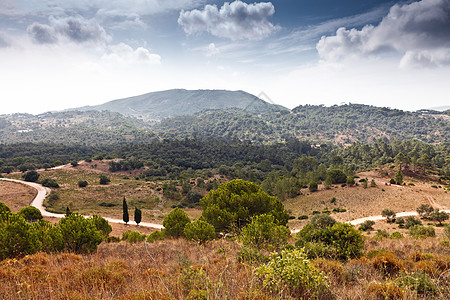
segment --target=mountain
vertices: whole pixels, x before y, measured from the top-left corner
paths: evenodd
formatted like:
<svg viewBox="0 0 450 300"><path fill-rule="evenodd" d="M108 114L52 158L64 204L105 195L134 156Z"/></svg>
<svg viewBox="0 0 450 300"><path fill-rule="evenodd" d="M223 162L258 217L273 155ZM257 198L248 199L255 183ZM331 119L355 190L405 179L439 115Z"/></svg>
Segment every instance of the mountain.
<svg viewBox="0 0 450 300"><path fill-rule="evenodd" d="M101 105L80 107L71 110L84 111L94 110L99 111L110 111L119 113L147 121L158 121L167 118L184 115L191 115L201 111L222 109L235 108L257 114L288 109L282 106L270 104L255 96L243 91L211 90L194 90L175 89L166 91L154 92L137 96L110 101Z"/></svg>

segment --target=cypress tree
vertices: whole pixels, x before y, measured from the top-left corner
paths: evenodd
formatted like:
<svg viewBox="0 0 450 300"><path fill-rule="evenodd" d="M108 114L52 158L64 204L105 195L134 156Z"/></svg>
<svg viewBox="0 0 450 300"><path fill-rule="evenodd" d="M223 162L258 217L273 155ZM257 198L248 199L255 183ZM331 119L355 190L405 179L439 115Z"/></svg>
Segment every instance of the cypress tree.
<svg viewBox="0 0 450 300"><path fill-rule="evenodd" d="M70 215L71 213L70 209L67 205L66 210L66 214L65 215L66 217Z"/></svg>
<svg viewBox="0 0 450 300"><path fill-rule="evenodd" d="M123 199L123 221L127 224L129 222L129 218L128 209L125 197Z"/></svg>
<svg viewBox="0 0 450 300"><path fill-rule="evenodd" d="M141 210L136 207L135 206L134 219L137 225L139 225L139 222L140 224L142 218L142 214Z"/></svg>

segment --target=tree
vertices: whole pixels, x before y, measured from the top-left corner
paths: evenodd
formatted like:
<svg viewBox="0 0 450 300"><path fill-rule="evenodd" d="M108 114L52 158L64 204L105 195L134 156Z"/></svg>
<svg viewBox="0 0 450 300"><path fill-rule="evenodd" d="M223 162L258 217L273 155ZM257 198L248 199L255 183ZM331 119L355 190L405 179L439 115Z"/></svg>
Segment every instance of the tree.
<svg viewBox="0 0 450 300"><path fill-rule="evenodd" d="M287 239L290 235L290 230L286 226L278 225L274 223L274 217L270 215L263 214L258 216L253 217L252 222L246 225L241 231L240 238L245 246L253 247L260 249L264 248L270 250L275 249L279 249L287 244Z"/></svg>
<svg viewBox="0 0 450 300"><path fill-rule="evenodd" d="M57 183L55 179L49 178L44 178L46 179L42 180L41 184L45 187L54 188L59 188L59 184Z"/></svg>
<svg viewBox="0 0 450 300"><path fill-rule="evenodd" d="M9 207L7 205L2 202L0 202L0 214L2 213L6 213L11 211Z"/></svg>
<svg viewBox="0 0 450 300"><path fill-rule="evenodd" d="M353 176L348 176L346 180L347 185L351 186L355 185L355 180Z"/></svg>
<svg viewBox="0 0 450 300"><path fill-rule="evenodd" d="M179 237L184 236L184 232L185 226L191 222L189 218L185 212L180 208L176 208L170 212L164 219L163 221L163 225L165 228L165 232L166 236L177 237Z"/></svg>
<svg viewBox="0 0 450 300"><path fill-rule="evenodd" d="M440 224L442 227L442 222L443 222L449 219L449 215L445 212L437 209L432 213L430 214L430 218L431 220L439 222L439 226Z"/></svg>
<svg viewBox="0 0 450 300"><path fill-rule="evenodd" d="M26 221L28 221L32 222L37 221L43 218L43 217L40 211L36 208L32 206L28 206L23 208L17 213L22 216L23 216Z"/></svg>
<svg viewBox="0 0 450 300"><path fill-rule="evenodd" d="M71 211L69 207L67 205L66 210L65 217L66 215L66 217L70 215L71 213Z"/></svg>
<svg viewBox="0 0 450 300"><path fill-rule="evenodd" d="M333 169L327 172L327 178L329 178L332 184L346 183L347 177L343 171L339 169Z"/></svg>
<svg viewBox="0 0 450 300"><path fill-rule="evenodd" d="M82 180L78 182L78 187L82 188L87 186L88 184L88 182L84 180Z"/></svg>
<svg viewBox="0 0 450 300"><path fill-rule="evenodd" d="M399 152L395 157L394 159L395 163L399 165L399 169L401 172L402 168L402 165L405 165L406 168L411 161L410 157L405 155L401 152Z"/></svg>
<svg viewBox="0 0 450 300"><path fill-rule="evenodd" d="M313 181L312 180L309 184L309 190L310 192L314 192L318 190L318 186L317 182Z"/></svg>
<svg viewBox="0 0 450 300"><path fill-rule="evenodd" d="M111 225L109 225L108 221L102 217L97 215L93 215L91 218L97 230L101 231L104 238L105 238L111 233L112 229Z"/></svg>
<svg viewBox="0 0 450 300"><path fill-rule="evenodd" d="M202 244L209 240L213 240L216 236L214 227L210 224L202 220L196 220L196 221L189 223L187 223L184 229L184 234L187 240L190 240L195 241L201 244Z"/></svg>
<svg viewBox="0 0 450 300"><path fill-rule="evenodd" d="M215 228L217 232L223 232L232 230L234 228L241 228L250 222L252 217L261 214L269 214L273 216L277 225L286 225L288 220L289 216L280 200L275 197L271 196L266 193L257 185L253 183L239 179L228 182L221 185L215 190L210 191L205 197L201 199L201 203L203 210L202 217Z"/></svg>
<svg viewBox="0 0 450 300"><path fill-rule="evenodd" d="M314 215L311 219L310 222L314 227L323 229L324 228L331 226L333 226L336 222L336 220L327 214L316 214L318 215Z"/></svg>
<svg viewBox="0 0 450 300"><path fill-rule="evenodd" d="M102 185L106 185L111 181L108 177L104 175L100 175L99 179L99 183Z"/></svg>
<svg viewBox="0 0 450 300"><path fill-rule="evenodd" d="M77 253L85 253L95 251L103 239L101 231L97 229L93 220L89 218L89 219L75 213L73 213L61 219L58 224L62 234L64 243L64 250Z"/></svg>
<svg viewBox="0 0 450 300"><path fill-rule="evenodd" d="M372 178L370 186L372 187L376 187L377 186L375 180L373 179Z"/></svg>
<svg viewBox="0 0 450 300"><path fill-rule="evenodd" d="M125 223L126 225L129 221L129 216L127 203L125 197L123 199L123 220Z"/></svg>
<svg viewBox="0 0 450 300"><path fill-rule="evenodd" d="M429 218L431 214L432 213L434 212L434 208L429 204L423 204L416 209L416 210L419 215L423 218Z"/></svg>
<svg viewBox="0 0 450 300"><path fill-rule="evenodd" d="M136 207L135 206L134 216L134 220L138 226L142 219L142 214L141 210Z"/></svg>
<svg viewBox="0 0 450 300"><path fill-rule="evenodd" d="M389 209L384 209L382 212L382 216L385 217L388 223L392 222L395 218L396 214L393 210Z"/></svg>
<svg viewBox="0 0 450 300"><path fill-rule="evenodd" d="M22 176L23 177L25 181L32 182L36 182L39 178L40 174L36 171L34 170L30 170L32 171L29 171Z"/></svg>
<svg viewBox="0 0 450 300"><path fill-rule="evenodd" d="M396 183L396 184L401 185L403 184L403 175L401 170L398 170L395 175L394 179Z"/></svg>

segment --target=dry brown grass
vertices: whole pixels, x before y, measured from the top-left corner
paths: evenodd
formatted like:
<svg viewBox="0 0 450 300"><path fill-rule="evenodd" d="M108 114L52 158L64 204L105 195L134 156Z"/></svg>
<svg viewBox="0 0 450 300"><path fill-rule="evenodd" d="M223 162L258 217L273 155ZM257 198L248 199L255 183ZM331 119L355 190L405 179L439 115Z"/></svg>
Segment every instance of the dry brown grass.
<svg viewBox="0 0 450 300"><path fill-rule="evenodd" d="M0 181L0 201L6 204L13 212L17 212L23 207L30 205L31 201L33 200L37 193L35 189L25 185L19 183Z"/></svg>

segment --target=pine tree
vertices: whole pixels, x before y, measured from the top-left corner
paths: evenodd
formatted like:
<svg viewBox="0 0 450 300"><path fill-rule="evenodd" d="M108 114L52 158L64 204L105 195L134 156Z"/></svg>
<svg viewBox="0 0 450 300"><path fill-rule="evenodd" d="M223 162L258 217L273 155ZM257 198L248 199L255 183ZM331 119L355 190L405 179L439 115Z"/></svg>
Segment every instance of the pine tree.
<svg viewBox="0 0 450 300"><path fill-rule="evenodd" d="M65 215L66 217L70 215L71 213L70 209L67 205L66 210L66 214Z"/></svg>
<svg viewBox="0 0 450 300"><path fill-rule="evenodd" d="M140 224L142 218L142 214L141 210L136 207L135 206L134 219L137 225L139 225L139 222Z"/></svg>
<svg viewBox="0 0 450 300"><path fill-rule="evenodd" d="M128 209L125 197L123 199L123 221L127 224L129 221L129 216Z"/></svg>

